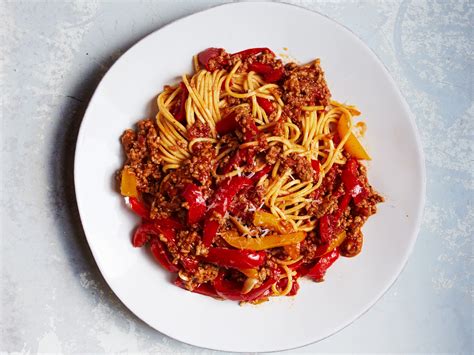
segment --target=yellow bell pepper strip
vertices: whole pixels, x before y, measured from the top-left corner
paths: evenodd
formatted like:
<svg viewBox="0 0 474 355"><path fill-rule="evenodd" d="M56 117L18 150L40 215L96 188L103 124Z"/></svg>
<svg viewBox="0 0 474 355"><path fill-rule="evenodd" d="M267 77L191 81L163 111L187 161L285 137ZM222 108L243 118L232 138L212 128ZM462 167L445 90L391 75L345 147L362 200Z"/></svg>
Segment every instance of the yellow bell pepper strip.
<svg viewBox="0 0 474 355"><path fill-rule="evenodd" d="M365 160L371 160L371 158L363 146L352 132L349 135L349 137L344 145L345 150L355 158ZM344 115L342 115L338 123L337 129L339 135L341 139L346 135L349 130L349 123L348 118Z"/></svg>
<svg viewBox="0 0 474 355"><path fill-rule="evenodd" d="M293 260L297 259L300 255L300 250L301 248L300 243L295 243L297 244L293 244L285 246L284 247L285 252L287 253L289 257Z"/></svg>
<svg viewBox="0 0 474 355"><path fill-rule="evenodd" d="M123 196L134 197L138 197L137 187L137 183L135 175L128 169L123 169L122 171L121 182L121 193Z"/></svg>
<svg viewBox="0 0 474 355"><path fill-rule="evenodd" d="M221 234L224 240L230 245L238 249L245 249L257 251L264 250L271 248L280 247L293 244L298 243L304 240L307 234L303 231L285 234L276 234L258 238L248 238L244 236L240 236L236 231L228 231Z"/></svg>
<svg viewBox="0 0 474 355"><path fill-rule="evenodd" d="M271 229L276 232L283 234L291 232L291 228L287 225L285 226L279 218L270 213L258 210L254 213L253 224L258 227L262 227Z"/></svg>

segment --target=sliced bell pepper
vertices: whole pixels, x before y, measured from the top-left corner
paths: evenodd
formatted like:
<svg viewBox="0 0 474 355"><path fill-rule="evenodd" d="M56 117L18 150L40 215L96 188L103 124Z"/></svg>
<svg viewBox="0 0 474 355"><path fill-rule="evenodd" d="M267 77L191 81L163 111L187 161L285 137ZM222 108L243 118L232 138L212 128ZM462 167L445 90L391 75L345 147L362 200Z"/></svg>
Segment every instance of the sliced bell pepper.
<svg viewBox="0 0 474 355"><path fill-rule="evenodd" d="M297 244L288 245L283 247L286 254L292 259L297 259L300 255L300 250L301 248L300 243L295 243Z"/></svg>
<svg viewBox="0 0 474 355"><path fill-rule="evenodd" d="M216 131L221 135L228 134L226 133L234 132L239 126L238 122L236 120L236 115L235 110L224 117L219 121L216 124Z"/></svg>
<svg viewBox="0 0 474 355"><path fill-rule="evenodd" d="M212 206L208 212L204 225L203 238L203 242L206 247L210 247L219 227L219 222L213 219L214 215L224 216L228 209L230 204L237 193L242 189L251 185L251 181L249 178L242 176L236 176L225 179L219 186L211 201L210 206Z"/></svg>
<svg viewBox="0 0 474 355"><path fill-rule="evenodd" d="M150 219L150 212L143 202L139 201L137 198L133 197L129 197L129 201L130 207L134 213L146 220Z"/></svg>
<svg viewBox="0 0 474 355"><path fill-rule="evenodd" d="M182 122L185 120L186 113L185 108L186 101L189 95L189 93L184 83L182 81L180 84L181 92L181 94L179 100L179 101L172 112L172 114L177 121Z"/></svg>
<svg viewBox="0 0 474 355"><path fill-rule="evenodd" d="M269 48L263 47L261 48L252 48L237 52L231 55L233 57L240 57L241 59L245 59L253 55L255 55L261 53L271 53L274 55L273 50L272 52Z"/></svg>
<svg viewBox="0 0 474 355"><path fill-rule="evenodd" d="M261 74L266 82L271 83L277 82L283 75L284 72L283 67L278 68L274 69L271 65L258 62L254 62L249 65L249 69L256 72L257 74Z"/></svg>
<svg viewBox="0 0 474 355"><path fill-rule="evenodd" d="M292 233L284 234L276 234L263 237L259 238L248 238L244 236L239 236L237 232L233 231L228 231L221 234L225 241L230 245L238 249L245 249L258 251L298 243L305 239L306 233L301 231Z"/></svg>
<svg viewBox="0 0 474 355"><path fill-rule="evenodd" d="M122 170L121 179L121 187L120 185L122 197L123 196L134 197L134 198L138 197L137 187L137 183L135 175L128 169L124 169Z"/></svg>
<svg viewBox="0 0 474 355"><path fill-rule="evenodd" d="M260 105L267 115L269 115L274 112L275 108L270 100L261 97L257 97L257 101L259 105Z"/></svg>
<svg viewBox="0 0 474 355"><path fill-rule="evenodd" d="M206 210L206 202L201 190L200 191L199 187L192 183L186 184L186 186L182 194L188 205L188 224L194 224L200 221L204 217Z"/></svg>
<svg viewBox="0 0 474 355"><path fill-rule="evenodd" d="M265 175L271 172L273 168L273 166L267 165L259 171L254 174L251 178L254 183L256 183Z"/></svg>
<svg viewBox="0 0 474 355"><path fill-rule="evenodd" d="M312 268L311 267L306 275L307 276L318 282L322 281L328 268L338 259L339 255L339 251L336 247L332 252L321 257Z"/></svg>
<svg viewBox="0 0 474 355"><path fill-rule="evenodd" d="M344 145L345 150L352 156L355 158L365 160L371 160L371 158L363 146L352 132L351 132L348 139ZM348 119L346 115L342 115L338 122L337 129L338 133L341 138L345 136L349 130L349 123Z"/></svg>
<svg viewBox="0 0 474 355"><path fill-rule="evenodd" d="M312 160L311 161L311 165L313 169L315 172L315 173L319 174L321 170L321 165L319 161L314 159Z"/></svg>
<svg viewBox="0 0 474 355"><path fill-rule="evenodd" d="M291 229L288 225L284 225L280 219L270 213L258 210L254 214L253 223L255 226L260 227L272 229L274 231L283 234L291 232Z"/></svg>
<svg viewBox="0 0 474 355"><path fill-rule="evenodd" d="M326 243L330 241L331 240L334 233L334 223L332 219L333 219L331 215L323 215L319 220L319 234L321 242Z"/></svg>
<svg viewBox="0 0 474 355"><path fill-rule="evenodd" d="M331 239L331 241L327 243L323 244L319 246L318 247L315 254L315 257L320 257L327 254L331 252L342 244L346 237L346 233L347 232L343 231L342 232L338 234L335 238Z"/></svg>
<svg viewBox="0 0 474 355"><path fill-rule="evenodd" d="M199 264L198 260L195 259L188 256L184 257L181 257L180 261L186 271L191 272L195 272L197 269Z"/></svg>
<svg viewBox="0 0 474 355"><path fill-rule="evenodd" d="M210 71L209 62L212 58L214 58L218 57L223 49L221 48L215 48L211 47L206 49L198 54L198 60L200 64L204 66L206 70Z"/></svg>
<svg viewBox="0 0 474 355"><path fill-rule="evenodd" d="M293 282L292 287L288 294L285 295L288 296L292 296L296 295L299 289L299 285L297 279L297 277L293 277ZM287 278L283 278L279 280L278 279L276 286L278 290L283 290L286 288L288 281L288 279Z"/></svg>
<svg viewBox="0 0 474 355"><path fill-rule="evenodd" d="M209 247L212 243L217 233L217 231L219 227L219 222L215 220L210 219L206 219L204 224L203 233L203 242L204 246Z"/></svg>
<svg viewBox="0 0 474 355"><path fill-rule="evenodd" d="M215 264L226 267L234 268L239 270L254 269L259 267L263 265L265 261L266 256L266 252L258 252L247 250L236 250L218 247L213 247L215 248L210 248L208 253L204 260L207 262Z"/></svg>
<svg viewBox="0 0 474 355"><path fill-rule="evenodd" d="M195 288L191 291L187 289L184 285L184 282L178 277L174 282L175 285L186 290L191 292L196 293L215 298L219 298L220 299L222 297L219 297L214 288L214 286L208 283L201 284L197 287Z"/></svg>
<svg viewBox="0 0 474 355"><path fill-rule="evenodd" d="M250 292L243 294L242 291L242 285L225 279L225 272L220 271L218 275L214 281L214 287L218 295L225 299L248 302L257 300L268 295L267 292L276 281L275 277L272 275L259 287L250 291Z"/></svg>
<svg viewBox="0 0 474 355"><path fill-rule="evenodd" d="M136 230L133 236L132 241L132 245L135 247L142 247L148 240L152 236L156 236L163 235L167 242L168 243L174 243L176 232L176 230L169 227L168 220L171 221L171 219L162 219L151 222L142 223Z"/></svg>
<svg viewBox="0 0 474 355"><path fill-rule="evenodd" d="M231 157L226 165L223 169L223 173L226 174L230 172L235 168L240 166L240 165L244 159L245 153L242 149L238 149L232 157Z"/></svg>
<svg viewBox="0 0 474 355"><path fill-rule="evenodd" d="M150 249L156 261L157 261L167 270L171 272L177 272L178 268L171 261L167 253L163 244L160 240L156 239L155 239L151 242Z"/></svg>
<svg viewBox="0 0 474 355"><path fill-rule="evenodd" d="M244 126L241 127L244 132L244 140L245 142L249 142L254 140L259 131L257 127L253 118L254 117L248 116L246 120L246 124L245 128ZM243 122L240 123L243 124Z"/></svg>

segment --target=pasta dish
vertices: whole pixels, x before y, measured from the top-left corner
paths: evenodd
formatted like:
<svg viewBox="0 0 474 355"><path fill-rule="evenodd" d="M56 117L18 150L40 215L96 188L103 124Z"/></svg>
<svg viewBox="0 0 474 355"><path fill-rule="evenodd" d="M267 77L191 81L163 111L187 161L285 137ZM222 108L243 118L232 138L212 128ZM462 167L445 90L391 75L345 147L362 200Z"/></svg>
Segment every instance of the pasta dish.
<svg viewBox="0 0 474 355"><path fill-rule="evenodd" d="M209 48L193 57L193 75L182 75L179 84L166 86L157 98L157 117L139 121L134 129L125 130L121 138L126 159L117 176L120 190L129 208L142 218L133 235L133 247L146 247L160 265L176 275L175 284L187 290L216 298L259 304L273 296L293 296L299 291L298 278L306 277L317 282L323 281L327 270L340 256L353 257L361 252L363 241L362 226L383 199L368 182L365 166L360 162L371 158L359 140L366 132L365 122L354 119L361 114L355 106L333 101L319 59L307 64L283 63L269 48L252 48L231 54L220 48Z"/></svg>

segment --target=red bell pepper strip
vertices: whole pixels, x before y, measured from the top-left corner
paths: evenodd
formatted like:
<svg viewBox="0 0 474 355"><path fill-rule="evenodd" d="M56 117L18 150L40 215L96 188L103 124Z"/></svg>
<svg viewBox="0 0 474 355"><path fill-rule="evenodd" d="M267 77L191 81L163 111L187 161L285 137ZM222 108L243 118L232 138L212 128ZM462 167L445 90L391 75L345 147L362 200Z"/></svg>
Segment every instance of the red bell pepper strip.
<svg viewBox="0 0 474 355"><path fill-rule="evenodd" d="M314 159L312 160L311 161L311 165L313 169L315 172L315 173L319 174L321 170L321 165L319 161Z"/></svg>
<svg viewBox="0 0 474 355"><path fill-rule="evenodd" d="M222 135L235 131L239 126L238 122L236 120L236 115L235 111L234 111L229 114L216 123L216 131L221 135Z"/></svg>
<svg viewBox="0 0 474 355"><path fill-rule="evenodd" d="M182 122L184 121L186 112L185 107L186 101L189 95L189 93L184 83L182 82L180 83L181 93L180 98L178 103L177 104L174 108L172 114L177 121Z"/></svg>
<svg viewBox="0 0 474 355"><path fill-rule="evenodd" d="M171 272L177 272L178 268L173 264L172 263L165 249L163 244L160 240L156 239L154 239L151 244L150 249L156 261L157 261L167 270Z"/></svg>
<svg viewBox="0 0 474 355"><path fill-rule="evenodd" d="M204 217L206 210L206 202L202 193L198 186L192 183L186 185L184 190L182 194L188 205L188 224L194 224L200 221Z"/></svg>
<svg viewBox="0 0 474 355"><path fill-rule="evenodd" d="M338 259L339 255L339 251L337 248L330 252L329 254L325 255L319 259L313 267L308 271L307 276L318 282L322 281L328 268Z"/></svg>
<svg viewBox="0 0 474 355"><path fill-rule="evenodd" d="M319 220L319 234L321 242L326 243L328 243L332 238L334 234L334 225L333 216L329 215L323 215Z"/></svg>
<svg viewBox="0 0 474 355"><path fill-rule="evenodd" d="M239 167L244 158L245 152L242 151L244 150L238 149L236 153L230 158L228 163L227 164L223 169L223 173L225 174L231 172L235 167Z"/></svg>
<svg viewBox="0 0 474 355"><path fill-rule="evenodd" d="M213 247L215 248L210 248L208 253L204 260L207 262L215 264L226 267L234 268L239 270L252 269L258 268L264 264L266 256L266 253L263 251L237 250L225 248L217 247Z"/></svg>
<svg viewBox="0 0 474 355"><path fill-rule="evenodd" d="M129 197L129 203L132 210L134 212L139 216L146 220L147 220L151 217L149 216L150 212L149 209L140 201L137 198L133 197Z"/></svg>
<svg viewBox="0 0 474 355"><path fill-rule="evenodd" d="M211 284L207 283L202 284L195 288L191 291L185 288L184 283L179 277L174 281L175 285L186 290L191 292L196 293L215 298L220 298Z"/></svg>
<svg viewBox="0 0 474 355"><path fill-rule="evenodd" d="M260 178L269 173L270 173L273 168L273 166L267 165L259 171L254 174L251 178L254 183L258 182L260 179Z"/></svg>
<svg viewBox="0 0 474 355"><path fill-rule="evenodd" d="M261 97L257 97L257 101L259 105L260 105L267 115L269 115L274 112L275 108L270 100Z"/></svg>
<svg viewBox="0 0 474 355"><path fill-rule="evenodd" d="M217 232L219 225L218 221L212 219L214 214L224 216L228 209L230 204L237 193L237 192L246 187L251 185L251 181L249 178L242 176L236 176L234 177L225 179L219 186L211 201L210 206L212 206L209 211L204 225L203 238L203 242L206 247L210 246Z"/></svg>
<svg viewBox="0 0 474 355"><path fill-rule="evenodd" d="M264 80L269 83L273 83L278 81L282 77L284 72L283 67L278 68L274 69L271 65L258 62L254 62L249 65L249 69L256 72L258 74L262 74Z"/></svg>
<svg viewBox="0 0 474 355"><path fill-rule="evenodd" d="M150 236L159 236L161 233L167 240L167 242L174 242L175 235L175 231L173 230L159 225L159 221L153 223L144 223L139 226L136 230L133 236L132 241L132 245L135 247L141 247L149 240Z"/></svg>
<svg viewBox="0 0 474 355"><path fill-rule="evenodd" d="M209 247L212 243L219 227L219 223L216 220L206 219L204 226L203 233L203 242L204 246Z"/></svg>
<svg viewBox="0 0 474 355"><path fill-rule="evenodd" d="M345 188L346 193L350 193L352 197L355 197L362 192L363 188L362 185L357 177L357 166L358 164L356 159L352 158L347 161L341 177Z"/></svg>
<svg viewBox="0 0 474 355"><path fill-rule="evenodd" d="M219 186L214 196L213 196L211 205L215 206L210 210L223 216L227 210L232 200L237 193L243 188L251 185L251 181L249 178L242 176L235 176L230 178L225 179Z"/></svg>
<svg viewBox="0 0 474 355"><path fill-rule="evenodd" d="M253 55L255 55L261 53L270 53L274 55L274 52L269 49L270 48L263 47L261 48L252 48L248 49L235 53L230 56L235 57L240 57L241 59L245 59Z"/></svg>
<svg viewBox="0 0 474 355"><path fill-rule="evenodd" d="M293 277L293 282L292 287L288 294L285 295L288 296L292 296L296 295L299 289L299 285L297 281L297 277ZM288 279L287 278L283 278L277 281L277 289L282 290L283 290L286 288L288 281Z"/></svg>
<svg viewBox="0 0 474 355"><path fill-rule="evenodd" d="M244 121L246 121L246 125L245 127L241 126L244 132L244 140L245 142L249 142L254 140L259 131L255 123L254 119L250 116Z"/></svg>
<svg viewBox="0 0 474 355"><path fill-rule="evenodd" d="M195 272L197 269L199 264L198 260L192 258L188 256L184 257L183 257L180 259L181 263L187 272Z"/></svg>
<svg viewBox="0 0 474 355"><path fill-rule="evenodd" d="M211 47L206 49L198 54L198 59L199 63L205 67L208 71L210 70L209 63L210 59L217 57L218 57L223 49L219 48L215 48Z"/></svg>
<svg viewBox="0 0 474 355"><path fill-rule="evenodd" d="M234 282L224 279L224 274L221 270L218 275L214 281L214 287L218 295L225 299L233 300L238 301L254 301L260 299L269 295L268 291L276 281L275 277L273 275L268 278L260 287L256 288L245 294L242 294L241 290L242 286Z"/></svg>

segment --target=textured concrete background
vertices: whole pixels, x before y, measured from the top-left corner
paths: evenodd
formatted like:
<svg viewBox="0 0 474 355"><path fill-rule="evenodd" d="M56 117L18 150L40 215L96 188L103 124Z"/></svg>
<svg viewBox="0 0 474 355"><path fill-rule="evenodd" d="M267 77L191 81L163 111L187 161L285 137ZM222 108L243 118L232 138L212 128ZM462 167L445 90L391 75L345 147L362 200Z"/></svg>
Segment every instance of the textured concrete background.
<svg viewBox="0 0 474 355"><path fill-rule="evenodd" d="M77 130L92 92L110 65L135 42L147 34L178 18L217 4L211 1L144 1L113 3L97 2L16 2L1 2L1 98L1 240L1 327L0 350L28 352L159 352L204 353L205 350L185 345L160 334L143 323L122 305L104 282L88 248L78 215L73 192L72 163ZM427 201L422 229L413 254L398 281L376 306L354 324L324 341L299 349L294 352L472 352L472 307L473 303L472 260L474 165L473 148L474 115L472 83L473 49L473 3L466 1L413 1L326 2L296 1L291 2L320 12L346 25L366 42L384 62L410 105L420 130L427 162Z"/></svg>

